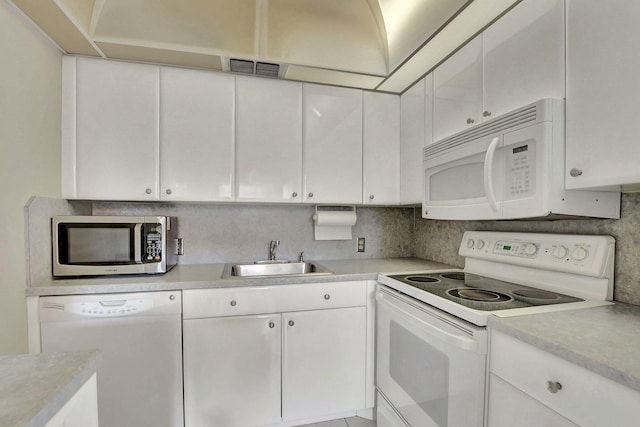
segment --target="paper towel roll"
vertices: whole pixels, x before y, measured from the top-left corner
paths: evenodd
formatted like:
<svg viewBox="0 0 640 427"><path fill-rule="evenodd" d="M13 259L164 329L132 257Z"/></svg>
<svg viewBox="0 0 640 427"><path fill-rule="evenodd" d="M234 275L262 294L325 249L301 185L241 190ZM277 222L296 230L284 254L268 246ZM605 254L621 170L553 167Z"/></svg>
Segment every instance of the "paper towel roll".
<svg viewBox="0 0 640 427"><path fill-rule="evenodd" d="M357 218L356 211L318 211L314 216L314 220L317 226L351 226L355 225Z"/></svg>

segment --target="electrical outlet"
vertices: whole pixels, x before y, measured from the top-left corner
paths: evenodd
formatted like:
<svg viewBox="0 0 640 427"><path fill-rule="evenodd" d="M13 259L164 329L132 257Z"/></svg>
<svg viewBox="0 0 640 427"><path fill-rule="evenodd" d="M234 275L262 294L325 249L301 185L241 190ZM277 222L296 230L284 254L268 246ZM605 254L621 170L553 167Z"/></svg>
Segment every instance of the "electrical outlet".
<svg viewBox="0 0 640 427"><path fill-rule="evenodd" d="M365 252L365 238L363 237L359 237L357 240L357 252Z"/></svg>
<svg viewBox="0 0 640 427"><path fill-rule="evenodd" d="M184 245L183 238L179 238L175 240L177 240L176 251L176 255L184 255Z"/></svg>

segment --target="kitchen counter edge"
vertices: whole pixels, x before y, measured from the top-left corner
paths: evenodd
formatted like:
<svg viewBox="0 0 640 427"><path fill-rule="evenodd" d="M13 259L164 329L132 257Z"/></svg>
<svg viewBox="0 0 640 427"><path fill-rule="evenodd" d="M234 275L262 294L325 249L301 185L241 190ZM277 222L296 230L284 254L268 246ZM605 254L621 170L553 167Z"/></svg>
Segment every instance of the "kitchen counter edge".
<svg viewBox="0 0 640 427"><path fill-rule="evenodd" d="M74 295L178 290L283 285L292 284L348 281L377 280L378 274L419 272L427 270L459 268L450 265L418 258L385 258L379 259L345 260L332 260L312 261L334 273L325 275L230 278L221 278L226 263L177 265L166 274L147 276L129 276L59 279L53 279L47 283L36 284L26 288L26 296Z"/></svg>

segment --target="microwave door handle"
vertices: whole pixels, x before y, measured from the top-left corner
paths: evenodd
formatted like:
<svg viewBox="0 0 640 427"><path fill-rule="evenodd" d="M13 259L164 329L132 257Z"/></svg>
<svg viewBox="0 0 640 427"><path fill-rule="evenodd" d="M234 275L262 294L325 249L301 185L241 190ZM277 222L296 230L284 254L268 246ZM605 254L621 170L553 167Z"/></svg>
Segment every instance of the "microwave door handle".
<svg viewBox="0 0 640 427"><path fill-rule="evenodd" d="M499 137L495 137L491 142L488 148L485 156L484 169L484 187L485 191L488 201L489 205L494 212L498 212L497 204L493 187L493 162L495 154L495 151L500 140Z"/></svg>
<svg viewBox="0 0 640 427"><path fill-rule="evenodd" d="M134 260L136 264L142 264L142 234L141 229L142 231L142 224L139 223L134 225Z"/></svg>

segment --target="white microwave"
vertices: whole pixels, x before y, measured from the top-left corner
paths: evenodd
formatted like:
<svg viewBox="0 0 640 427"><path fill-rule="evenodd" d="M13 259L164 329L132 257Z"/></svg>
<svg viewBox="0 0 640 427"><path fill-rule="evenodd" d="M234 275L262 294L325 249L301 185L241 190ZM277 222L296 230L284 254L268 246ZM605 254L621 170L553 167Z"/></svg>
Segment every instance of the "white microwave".
<svg viewBox="0 0 640 427"><path fill-rule="evenodd" d="M164 274L177 263L177 218L163 216L145 217L117 216L54 216L52 220L52 264L54 277L135 274Z"/></svg>
<svg viewBox="0 0 640 427"><path fill-rule="evenodd" d="M537 102L482 123L424 148L423 167L424 172L422 218L449 220L497 220L544 217L551 219L564 215L585 217L620 218L620 193L611 191L566 190L564 181L565 161L565 125L564 100L544 99Z"/></svg>

